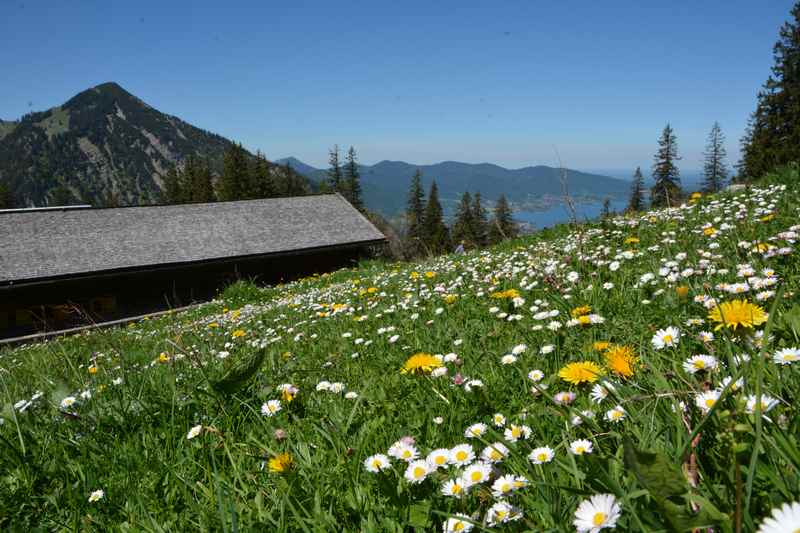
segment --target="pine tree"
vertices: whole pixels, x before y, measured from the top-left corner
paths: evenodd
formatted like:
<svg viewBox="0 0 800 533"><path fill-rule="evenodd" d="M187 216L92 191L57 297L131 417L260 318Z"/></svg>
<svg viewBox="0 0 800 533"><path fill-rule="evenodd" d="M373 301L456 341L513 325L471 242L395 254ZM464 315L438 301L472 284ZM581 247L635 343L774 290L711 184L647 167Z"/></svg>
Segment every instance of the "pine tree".
<svg viewBox="0 0 800 533"><path fill-rule="evenodd" d="M756 178L772 170L777 166L800 160L800 97L800 2L797 2L790 12L792 19L781 27L778 40L773 49L774 64L771 74L758 94L756 111L751 117L747 132L742 140L743 147L739 178L750 179Z"/></svg>
<svg viewBox="0 0 800 533"><path fill-rule="evenodd" d="M496 202L493 213L493 218L490 223L489 232L489 241L492 243L497 243L505 239L515 238L518 234L518 227L516 223L513 219L512 212L505 195L501 195Z"/></svg>
<svg viewBox="0 0 800 533"><path fill-rule="evenodd" d="M358 166L356 153L352 145L347 152L345 169L344 170L344 184L343 182L344 195L353 206L360 211L364 210L362 195L362 189L360 183L360 174Z"/></svg>
<svg viewBox="0 0 800 533"><path fill-rule="evenodd" d="M10 209L14 208L14 204L13 197L10 187L6 183L0 182L0 209Z"/></svg>
<svg viewBox="0 0 800 533"><path fill-rule="evenodd" d="M405 215L406 221L406 237L405 241L406 255L412 258L421 255L424 251L423 225L424 221L425 205L424 193L422 185L422 173L418 168L412 178L408 195L407 206Z"/></svg>
<svg viewBox="0 0 800 533"><path fill-rule="evenodd" d="M217 195L220 201L227 201L245 198L248 193L249 183L249 174L248 163L246 153L240 144L234 144L224 153L223 167L223 171L219 181Z"/></svg>
<svg viewBox="0 0 800 533"><path fill-rule="evenodd" d="M447 251L450 247L450 238L448 229L444 222L443 214L443 210L438 198L438 188L435 181L432 182L425 208L423 223L422 228L423 241L429 253L437 254Z"/></svg>
<svg viewBox="0 0 800 533"><path fill-rule="evenodd" d="M476 245L482 247L488 245L488 222L486 209L482 205L481 195L480 192L476 192L473 199L472 213L475 235L475 241Z"/></svg>
<svg viewBox="0 0 800 533"><path fill-rule="evenodd" d="M659 140L659 148L654 158L653 175L655 183L651 191L651 205L658 207L678 205L681 193L679 171L675 163L680 159L677 154L677 139L669 123L665 127Z"/></svg>
<svg viewBox="0 0 800 533"><path fill-rule="evenodd" d="M338 145L336 145L329 151L329 168L327 172L327 179L329 188L332 192L343 193L343 179L342 170L339 158L339 149Z"/></svg>
<svg viewBox="0 0 800 533"><path fill-rule="evenodd" d="M644 207L644 179L640 167L637 167L633 177L629 202L627 207L627 211L632 212L640 212Z"/></svg>
<svg viewBox="0 0 800 533"><path fill-rule="evenodd" d="M725 164L726 150L724 146L725 138L720 126L718 122L715 122L709 135L706 150L704 153L704 181L703 190L706 192L717 192L723 187L728 177L728 171Z"/></svg>
<svg viewBox="0 0 800 533"><path fill-rule="evenodd" d="M310 190L309 185L305 177L294 170L288 161L284 169L285 179L287 195L292 196L301 196L309 194Z"/></svg>
<svg viewBox="0 0 800 533"><path fill-rule="evenodd" d="M472 202L472 198L469 192L464 192L457 208L451 231L452 238L454 242L464 242L467 244L475 246L477 243L475 223Z"/></svg>
<svg viewBox="0 0 800 533"><path fill-rule="evenodd" d="M266 158L261 152L257 152L253 162L253 167L251 171L253 179L253 187L256 192L256 198L271 198L279 196L277 189L279 188L276 182L280 180L281 176L277 176L277 179L274 179L270 170L270 165Z"/></svg>
<svg viewBox="0 0 800 533"><path fill-rule="evenodd" d="M193 172L191 178L192 187L189 193L189 200L187 201L202 203L214 202L216 199L212 182L212 178L210 164L206 158L202 159L192 156L192 168Z"/></svg>
<svg viewBox="0 0 800 533"><path fill-rule="evenodd" d="M161 202L164 204L177 204L182 202L182 194L180 181L176 166L173 164L168 169L166 174L163 179L163 185L161 193Z"/></svg>

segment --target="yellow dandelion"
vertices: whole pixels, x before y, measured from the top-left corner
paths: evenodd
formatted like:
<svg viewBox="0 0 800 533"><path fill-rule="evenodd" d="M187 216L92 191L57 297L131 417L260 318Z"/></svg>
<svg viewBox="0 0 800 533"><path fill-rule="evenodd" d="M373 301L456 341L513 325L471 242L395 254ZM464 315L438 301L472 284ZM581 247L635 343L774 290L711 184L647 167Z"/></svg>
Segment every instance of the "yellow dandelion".
<svg viewBox="0 0 800 533"><path fill-rule="evenodd" d="M624 244L638 244L640 241L640 239L636 237L629 237L624 240Z"/></svg>
<svg viewBox="0 0 800 533"><path fill-rule="evenodd" d="M591 318L587 315L582 315L577 317L578 323L581 325L590 325L591 323Z"/></svg>
<svg viewBox="0 0 800 533"><path fill-rule="evenodd" d="M512 288L513 289L508 289L504 291L500 291L496 292L490 294L490 297L496 299L512 299L516 298L520 296L520 294L517 290Z"/></svg>
<svg viewBox="0 0 800 533"><path fill-rule="evenodd" d="M607 349L611 345L610 342L606 341L597 341L592 344L592 349L596 351L600 351L601 352Z"/></svg>
<svg viewBox="0 0 800 533"><path fill-rule="evenodd" d="M426 271L425 273L425 277L429 279L433 278L437 275L436 272L432 271Z"/></svg>
<svg viewBox="0 0 800 533"><path fill-rule="evenodd" d="M759 220L762 222L768 222L774 219L774 214L770 213L771 214L766 215Z"/></svg>
<svg viewBox="0 0 800 533"><path fill-rule="evenodd" d="M88 373L93 375L97 373L98 372L98 368L96 365L92 365L88 367Z"/></svg>
<svg viewBox="0 0 800 533"><path fill-rule="evenodd" d="M600 366L593 362L589 361L583 361L568 364L561 369L558 374L561 379L575 385L585 382L594 383L603 372Z"/></svg>
<svg viewBox="0 0 800 533"><path fill-rule="evenodd" d="M425 374L430 373L433 369L438 368L443 366L441 361L439 359L428 353L419 352L413 355L405 362L401 370L402 374L410 373L415 374Z"/></svg>
<svg viewBox="0 0 800 533"><path fill-rule="evenodd" d="M282 473L286 472L292 468L293 464L293 460L291 456L288 452L284 452L284 453L271 457L268 462L268 467L270 472L275 473Z"/></svg>
<svg viewBox="0 0 800 533"><path fill-rule="evenodd" d="M703 230L704 235L708 236L712 236L716 234L717 232L717 230L716 229L712 227L708 227Z"/></svg>
<svg viewBox="0 0 800 533"><path fill-rule="evenodd" d="M605 352L606 364L610 371L620 376L627 377L633 376L635 368L638 362L638 358L635 355L631 347L622 345L613 345Z"/></svg>
<svg viewBox="0 0 800 533"><path fill-rule="evenodd" d="M158 359L160 363L166 363L170 361L170 356L165 352L161 352Z"/></svg>
<svg viewBox="0 0 800 533"><path fill-rule="evenodd" d="M238 329L232 332L232 336L233 338L237 338L242 337L246 335L246 333L245 331L241 329Z"/></svg>
<svg viewBox="0 0 800 533"><path fill-rule="evenodd" d="M698 192L693 192L690 197L690 199L695 200L699 199L702 197L702 193Z"/></svg>
<svg viewBox="0 0 800 533"><path fill-rule="evenodd" d="M732 300L734 301L725 302L713 308L708 315L708 319L718 323L715 330L727 327L735 330L740 327L745 328L752 328L766 322L768 318L767 313L760 307L745 300Z"/></svg>
<svg viewBox="0 0 800 533"><path fill-rule="evenodd" d="M689 287L684 285L685 286L679 286L675 288L676 295L680 298L684 300L687 296L689 291Z"/></svg>
<svg viewBox="0 0 800 533"><path fill-rule="evenodd" d="M572 309L570 313L573 318L578 318L585 315L588 315L592 310L591 306L587 305L582 305Z"/></svg>
<svg viewBox="0 0 800 533"><path fill-rule="evenodd" d="M454 303L458 298L458 296L453 294L449 294L444 297L444 299L445 303L450 304Z"/></svg>

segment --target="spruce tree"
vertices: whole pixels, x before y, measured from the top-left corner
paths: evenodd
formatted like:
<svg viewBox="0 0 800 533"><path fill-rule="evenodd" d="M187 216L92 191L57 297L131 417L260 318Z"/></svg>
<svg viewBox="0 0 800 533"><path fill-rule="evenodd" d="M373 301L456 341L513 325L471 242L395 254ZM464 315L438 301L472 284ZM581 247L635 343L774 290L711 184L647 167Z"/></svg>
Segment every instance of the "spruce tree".
<svg viewBox="0 0 800 533"><path fill-rule="evenodd" d="M10 209L14 208L14 203L12 193L10 187L6 183L0 182L0 209Z"/></svg>
<svg viewBox="0 0 800 533"><path fill-rule="evenodd" d="M717 192L723 187L728 177L728 173L725 162L726 152L724 145L725 137L718 122L715 122L709 135L706 150L704 153L704 181L703 188L704 192Z"/></svg>
<svg viewBox="0 0 800 533"><path fill-rule="evenodd" d="M429 253L438 254L449 250L450 246L450 238L448 229L444 222L443 214L443 210L438 198L438 188L435 181L432 182L425 208L422 231L424 244Z"/></svg>
<svg viewBox="0 0 800 533"><path fill-rule="evenodd" d="M168 169L163 179L163 185L161 193L161 202L165 204L177 204L182 202L182 194L180 181L176 165L172 164Z"/></svg>
<svg viewBox="0 0 800 533"><path fill-rule="evenodd" d="M773 48L774 65L771 74L763 86L757 97L757 107L751 118L747 131L743 139L742 160L740 164L740 179L754 179L772 170L777 166L800 160L800 87L800 0L792 8L790 14L792 19L784 24L779 31L779 38Z"/></svg>
<svg viewBox="0 0 800 533"><path fill-rule="evenodd" d="M626 210L633 213L641 211L644 207L644 179L640 167L637 167L633 177L629 202Z"/></svg>
<svg viewBox="0 0 800 533"><path fill-rule="evenodd" d="M330 190L341 194L343 191L343 177L342 170L339 158L339 149L338 145L336 145L329 151L329 168L327 172L327 179Z"/></svg>
<svg viewBox="0 0 800 533"><path fill-rule="evenodd" d="M219 181L217 196L220 201L228 201L242 199L249 193L248 188L249 174L248 163L246 153L240 144L234 144L224 153L223 166L223 171Z"/></svg>
<svg viewBox="0 0 800 533"><path fill-rule="evenodd" d="M351 146L347 153L344 171L344 195L353 206L360 211L364 210L362 195L362 189L360 183L360 176L355 149Z"/></svg>
<svg viewBox="0 0 800 533"><path fill-rule="evenodd" d="M651 205L658 207L677 205L680 203L681 190L680 185L679 169L676 165L676 161L680 160L677 151L677 139L669 123L665 127L659 140L659 149L654 157L653 176L655 182L651 192Z"/></svg>
<svg viewBox="0 0 800 533"><path fill-rule="evenodd" d="M192 177L192 184L189 201L193 202L204 203L213 202L216 200L212 182L212 176L209 162L206 158L200 159L192 155L193 162L192 163L193 172Z"/></svg>
<svg viewBox="0 0 800 533"><path fill-rule="evenodd" d="M261 152L257 152L253 162L253 167L251 172L253 180L253 187L256 192L256 198L270 198L280 196L277 192L278 187L276 182L280 180L281 176L277 176L273 179L269 163L266 158Z"/></svg>
<svg viewBox="0 0 800 533"><path fill-rule="evenodd" d="M423 225L424 221L425 203L424 193L422 185L422 173L418 168L412 178L408 195L407 206L405 215L406 229L405 247L407 255L412 258L420 255L424 252Z"/></svg>
<svg viewBox="0 0 800 533"><path fill-rule="evenodd" d="M309 194L310 190L309 185L305 177L294 170L288 161L283 170L285 177L286 190L288 196L301 196Z"/></svg>
<svg viewBox="0 0 800 533"><path fill-rule="evenodd" d="M489 234L489 241L492 243L497 243L505 239L515 238L518 234L518 227L516 223L513 219L512 212L505 195L501 195L496 202L493 213L493 218L490 223Z"/></svg>
<svg viewBox="0 0 800 533"><path fill-rule="evenodd" d="M463 241L467 244L473 245L477 244L476 232L472 201L472 198L469 192L464 192L456 211L455 217L453 222L451 235L454 242L459 242Z"/></svg>
<svg viewBox="0 0 800 533"><path fill-rule="evenodd" d="M475 245L482 247L488 245L488 222L486 209L482 205L481 193L479 191L475 193L473 200L472 214L475 236Z"/></svg>

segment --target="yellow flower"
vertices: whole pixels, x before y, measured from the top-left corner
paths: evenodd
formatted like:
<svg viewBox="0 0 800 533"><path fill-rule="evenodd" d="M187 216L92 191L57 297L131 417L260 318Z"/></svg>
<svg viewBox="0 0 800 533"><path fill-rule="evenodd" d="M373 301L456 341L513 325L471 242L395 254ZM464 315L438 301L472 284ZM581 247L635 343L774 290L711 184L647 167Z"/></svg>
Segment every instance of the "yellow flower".
<svg viewBox="0 0 800 533"><path fill-rule="evenodd" d="M341 304L335 303L331 306L333 310L333 311L337 311L348 308L347 307L347 304Z"/></svg>
<svg viewBox="0 0 800 533"><path fill-rule="evenodd" d="M245 331L241 329L236 329L238 330L233 331L232 336L234 338L238 338L246 335L246 333Z"/></svg>
<svg viewBox="0 0 800 533"><path fill-rule="evenodd" d="M716 229L712 227L708 227L703 230L704 235L709 236L711 236L717 233L717 231Z"/></svg>
<svg viewBox="0 0 800 533"><path fill-rule="evenodd" d="M426 272L425 273L425 277L431 279L429 278L433 278L436 276L436 272L432 271L428 271Z"/></svg>
<svg viewBox="0 0 800 533"><path fill-rule="evenodd" d="M581 325L590 325L591 323L591 318L587 315L582 315L577 317L578 323Z"/></svg>
<svg viewBox="0 0 800 533"><path fill-rule="evenodd" d="M291 456L288 452L282 453L269 459L268 464L269 471L273 473L283 473L291 469L293 465L293 460Z"/></svg>
<svg viewBox="0 0 800 533"><path fill-rule="evenodd" d="M629 237L624 240L624 244L636 244L640 242L640 239L636 237Z"/></svg>
<svg viewBox="0 0 800 533"><path fill-rule="evenodd" d="M690 197L691 199L696 200L702 197L702 193L698 192L693 192Z"/></svg>
<svg viewBox="0 0 800 533"><path fill-rule="evenodd" d="M96 365L92 365L88 367L88 370L89 374L95 374L98 372L98 368Z"/></svg>
<svg viewBox="0 0 800 533"><path fill-rule="evenodd" d="M378 288L373 286L368 288L367 291L370 294L372 294L378 291Z"/></svg>
<svg viewBox="0 0 800 533"><path fill-rule="evenodd" d="M770 213L771 214L766 215L759 220L762 222L768 222L774 219L774 214Z"/></svg>
<svg viewBox="0 0 800 533"><path fill-rule="evenodd" d="M684 299L687 297L689 291L689 287L687 286L677 286L675 290L676 294L679 298Z"/></svg>
<svg viewBox="0 0 800 533"><path fill-rule="evenodd" d="M745 300L735 300L728 302L724 302L711 310L708 316L709 320L719 323L714 330L718 330L727 326L735 331L738 327L749 328L765 323L768 318L767 313L760 307Z"/></svg>
<svg viewBox="0 0 800 533"><path fill-rule="evenodd" d="M412 271L410 274L411 279L415 280L419 278L419 273L415 271Z"/></svg>
<svg viewBox="0 0 800 533"><path fill-rule="evenodd" d="M443 366L440 360L430 354L421 352L413 355L405 362L401 371L402 374L410 373L417 374L425 374L430 373L433 369L438 368Z"/></svg>
<svg viewBox="0 0 800 533"><path fill-rule="evenodd" d="M592 348L597 351L603 351L607 349L611 345L609 342L605 341L597 341L592 344Z"/></svg>
<svg viewBox="0 0 800 533"><path fill-rule="evenodd" d="M490 297L496 299L512 299L516 298L520 296L519 292L515 289L512 288L504 291L500 291L496 292L490 294Z"/></svg>
<svg viewBox="0 0 800 533"><path fill-rule="evenodd" d="M571 310L571 317L576 318L589 314L592 310L591 306L587 305L582 305Z"/></svg>
<svg viewBox="0 0 800 533"><path fill-rule="evenodd" d="M638 359L633 352L632 348L628 346L616 345L608 348L605 353L606 363L607 367L614 373L627 378L633 376L635 368L638 362Z"/></svg>
<svg viewBox="0 0 800 533"><path fill-rule="evenodd" d="M590 361L583 361L568 364L561 369L558 374L560 378L572 384L579 384L585 382L591 383L596 381L603 372L599 365Z"/></svg>
<svg viewBox="0 0 800 533"><path fill-rule="evenodd" d="M170 358L168 354L164 352L161 352L159 356L159 362L164 363L165 363L169 362Z"/></svg>
<svg viewBox="0 0 800 533"><path fill-rule="evenodd" d="M219 326L220 325L216 322L211 322L208 326L208 328L218 328Z"/></svg>
<svg viewBox="0 0 800 533"><path fill-rule="evenodd" d="M457 300L458 296L453 294L449 294L444 297L444 299L445 303L450 304L454 303Z"/></svg>
<svg viewBox="0 0 800 533"><path fill-rule="evenodd" d="M286 402L288 403L292 401L295 396L295 394L293 394L291 390L287 389L283 389L281 392L282 399Z"/></svg>

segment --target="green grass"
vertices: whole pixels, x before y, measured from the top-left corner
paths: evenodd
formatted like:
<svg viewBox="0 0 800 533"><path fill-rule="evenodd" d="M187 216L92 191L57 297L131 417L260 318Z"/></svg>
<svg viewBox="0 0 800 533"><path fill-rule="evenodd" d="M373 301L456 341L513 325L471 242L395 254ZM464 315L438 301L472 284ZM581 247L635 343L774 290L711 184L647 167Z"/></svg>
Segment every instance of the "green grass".
<svg viewBox="0 0 800 533"><path fill-rule="evenodd" d="M615 527L622 531L669 531L715 526L719 531L754 530L775 506L800 499L800 427L794 402L800 391L800 362L778 366L771 357L778 349L800 346L800 308L797 295L800 266L789 229L798 230L798 170L789 168L749 190L704 197L691 206L573 228L565 226L464 256L443 256L418 264L366 263L360 267L272 288L236 283L207 305L121 328L95 332L0 352L0 442L0 529L14 531L59 530L114 531L439 531L447 517L460 512L475 522L475 530L570 531L578 503L596 494L613 494L622 509ZM439 470L417 485L404 480L404 463L392 458L390 470L369 473L362 462L405 436L411 436L423 458L432 450L470 442L478 456L489 443L503 442L510 452L491 472L525 477L529 483L506 498L520 518L491 528L484 520L495 499L488 483L475 486L461 499L442 495L440 485L460 472L455 466ZM568 362L591 361L605 367L605 357L592 345L599 340L630 347L639 359L633 376L625 379L607 370L601 381L615 388L600 405L591 400L592 384L569 385L557 373ZM770 319L752 328L716 328L699 297L751 300L766 290L759 303ZM400 373L405 360L414 353L457 354L444 377ZM531 429L531 437L510 443L492 422L495 412ZM683 363L695 354L713 354L719 367L711 372L687 373ZM678 346L657 350L650 342L657 330L670 326L682 332ZM571 310L585 304L604 319L600 324L568 326ZM747 280L775 278L775 284L734 296L720 286ZM772 396L779 402L761 417L746 411L748 395ZM707 415L695 405L699 393L717 389L723 393ZM549 445L556 453L552 462L536 465L527 458L532 448ZM284 473L269 472L268 460L286 451L294 465ZM568 452L570 441L590 439L594 452L579 457ZM481 438L465 439L465 428L480 421L489 427ZM275 387L287 382L300 390L289 403ZM261 414L261 405L279 399L283 408L272 417ZM605 413L620 404L627 413L621 422L609 422ZM574 404L561 406L553 400L563 391L575 392ZM316 390L322 380L345 384L341 392ZM489 296L515 288L523 303ZM503 365L501 358L523 343L515 362ZM739 390L722 385L725 377L743 378ZM534 386L527 373L536 368L546 376ZM454 384L456 374L483 386ZM714 331L714 341L701 341L700 331ZM100 488L105 497L90 503L89 495ZM186 434L198 424L204 429L192 440ZM73 406L61 407L67 396L77 398ZM41 393L28 407L14 406ZM688 326L688 319L703 319L705 324Z"/></svg>

